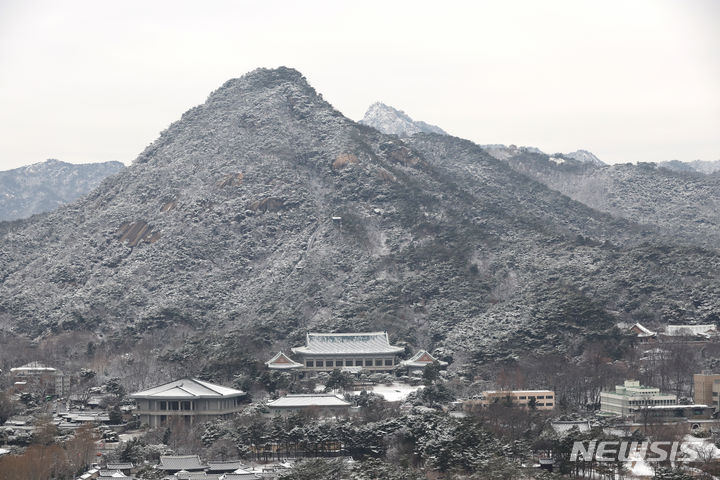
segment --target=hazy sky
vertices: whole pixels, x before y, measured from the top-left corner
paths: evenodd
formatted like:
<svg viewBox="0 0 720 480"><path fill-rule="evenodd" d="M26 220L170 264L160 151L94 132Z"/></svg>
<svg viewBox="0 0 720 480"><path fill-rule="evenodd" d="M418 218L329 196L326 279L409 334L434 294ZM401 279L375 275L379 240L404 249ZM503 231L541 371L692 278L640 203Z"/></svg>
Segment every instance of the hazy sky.
<svg viewBox="0 0 720 480"><path fill-rule="evenodd" d="M536 146L549 153L586 148L608 163L669 160L720 159L720 0L478 1L470 2L330 1L66 1L0 0L0 170L54 158L70 162L118 160L129 164L162 130L227 80L259 67L291 66L300 70L323 96L347 116L358 121L371 103L379 100L406 111L411 117L439 125L449 133L479 142Z"/></svg>

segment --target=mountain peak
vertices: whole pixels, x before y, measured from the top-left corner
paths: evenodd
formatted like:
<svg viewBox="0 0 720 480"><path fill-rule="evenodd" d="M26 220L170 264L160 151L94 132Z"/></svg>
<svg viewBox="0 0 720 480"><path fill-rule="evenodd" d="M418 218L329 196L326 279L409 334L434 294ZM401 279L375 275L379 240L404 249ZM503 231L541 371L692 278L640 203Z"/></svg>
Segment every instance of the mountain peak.
<svg viewBox="0 0 720 480"><path fill-rule="evenodd" d="M586 150L580 149L566 154L564 155L568 157L583 163L587 163L600 166L604 165L606 164L602 161L595 155L593 153Z"/></svg>
<svg viewBox="0 0 720 480"><path fill-rule="evenodd" d="M368 109L363 118L359 123L370 126L386 134L394 134L400 136L409 136L418 133L433 133L447 135L445 131L438 127L421 121L415 121L403 111L380 102L374 102Z"/></svg>

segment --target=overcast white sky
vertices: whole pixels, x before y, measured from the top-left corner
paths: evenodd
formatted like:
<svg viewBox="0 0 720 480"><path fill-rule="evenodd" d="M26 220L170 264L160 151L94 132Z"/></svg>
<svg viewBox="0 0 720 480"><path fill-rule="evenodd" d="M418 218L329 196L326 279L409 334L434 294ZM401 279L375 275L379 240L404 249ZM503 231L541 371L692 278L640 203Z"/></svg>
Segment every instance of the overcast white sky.
<svg viewBox="0 0 720 480"><path fill-rule="evenodd" d="M158 133L227 80L259 67L291 66L300 70L323 96L347 116L358 121L370 103L380 100L456 135L481 143L500 143L536 146L549 153L586 148L608 163L670 160L720 160L720 0L552 0L448 2L430 1L191 1L68 1L0 0L0 170L54 158L74 163L113 160L130 163Z"/></svg>

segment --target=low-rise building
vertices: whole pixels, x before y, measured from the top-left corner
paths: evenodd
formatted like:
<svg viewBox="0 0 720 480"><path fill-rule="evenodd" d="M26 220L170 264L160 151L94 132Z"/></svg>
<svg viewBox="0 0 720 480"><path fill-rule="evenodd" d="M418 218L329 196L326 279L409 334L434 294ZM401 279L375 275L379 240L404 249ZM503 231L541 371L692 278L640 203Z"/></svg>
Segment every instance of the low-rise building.
<svg viewBox="0 0 720 480"><path fill-rule="evenodd" d="M662 405L632 408L632 413L634 421L639 422L666 422L692 420L706 420L712 418L713 412L713 408L706 405L696 404L690 405Z"/></svg>
<svg viewBox="0 0 720 480"><path fill-rule="evenodd" d="M224 418L242 410L242 401L246 394L242 391L214 384L196 379L181 379L147 390L131 394L130 398L134 399L137 404L136 414L140 416L140 421L153 427L163 425L173 419L180 419L189 425L198 422L203 422L216 418Z"/></svg>
<svg viewBox="0 0 720 480"><path fill-rule="evenodd" d="M437 362L437 365L441 367L446 367L448 363L437 359L428 352L424 350L420 350L412 358L400 362L399 367L402 368L406 368L409 375L421 374L427 366Z"/></svg>
<svg viewBox="0 0 720 480"><path fill-rule="evenodd" d="M638 322L634 324L629 328L629 332L635 335L641 343L649 343L657 340L657 332L651 330L647 328Z"/></svg>
<svg viewBox="0 0 720 480"><path fill-rule="evenodd" d="M67 393L68 387L68 381L63 372L55 368L50 367L38 362L32 362L20 367L11 368L10 371L16 390L21 391L29 391L46 395L56 395L63 398Z"/></svg>
<svg viewBox="0 0 720 480"><path fill-rule="evenodd" d="M665 329L665 335L672 337L689 337L708 338L717 336L717 326L713 324L705 324L701 325L667 325Z"/></svg>
<svg viewBox="0 0 720 480"><path fill-rule="evenodd" d="M601 412L606 414L623 416L632 414L638 407L677 405L677 395L671 394L661 393L658 388L640 385L640 381L630 380L626 380L623 385L617 385L614 391L601 392Z"/></svg>
<svg viewBox="0 0 720 480"><path fill-rule="evenodd" d="M160 455L160 464L157 468L169 474L173 474L181 471L188 472L203 472L208 467L202 463L198 455L182 455L178 456L174 455Z"/></svg>
<svg viewBox="0 0 720 480"><path fill-rule="evenodd" d="M548 390L491 390L489 391L484 391L478 400L470 401L471 406L474 404L487 407L493 404L505 404L509 406L515 406L523 408L533 408L539 410L552 410L555 406L555 395L554 391Z"/></svg>
<svg viewBox="0 0 720 480"><path fill-rule="evenodd" d="M285 415L296 413L312 413L321 416L336 416L349 414L352 404L334 394L289 394L272 401L267 404L271 414L276 415L280 414Z"/></svg>

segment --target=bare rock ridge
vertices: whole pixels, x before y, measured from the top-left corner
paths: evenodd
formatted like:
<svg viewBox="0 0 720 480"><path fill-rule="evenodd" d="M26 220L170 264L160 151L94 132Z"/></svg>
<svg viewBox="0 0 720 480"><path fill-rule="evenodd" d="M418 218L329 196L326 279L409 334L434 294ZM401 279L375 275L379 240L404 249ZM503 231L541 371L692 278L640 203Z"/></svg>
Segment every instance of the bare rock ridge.
<svg viewBox="0 0 720 480"><path fill-rule="evenodd" d="M444 135L448 135L445 131L438 127L421 121L415 121L404 112L387 105L380 102L376 102L369 107L363 118L359 123L370 126L386 134L392 134L400 136L409 136L418 133L434 133Z"/></svg>
<svg viewBox="0 0 720 480"><path fill-rule="evenodd" d="M0 172L0 221L13 220L30 217L35 214L46 212L73 201L85 195L98 186L101 181L125 168L121 162L112 162L81 164L72 164L51 159L44 162Z"/></svg>
<svg viewBox="0 0 720 480"><path fill-rule="evenodd" d="M716 247L687 245L654 224L611 215L575 201L492 156L472 142L432 132L402 138L350 121L320 97L296 69L260 69L228 82L170 126L129 167L104 182L84 199L32 219L0 226L0 328L18 335L50 335L65 331L90 331L119 342L135 341L160 329L165 339L187 339L183 349L161 354L195 361L188 368L231 362L246 353L229 347L234 334L250 338L259 349L298 343L307 330L331 331L388 330L392 338L427 347L459 365L487 358L504 358L526 350L579 352L587 339L617 344L616 321L641 318L661 321L710 323L720 321L720 256Z"/></svg>

